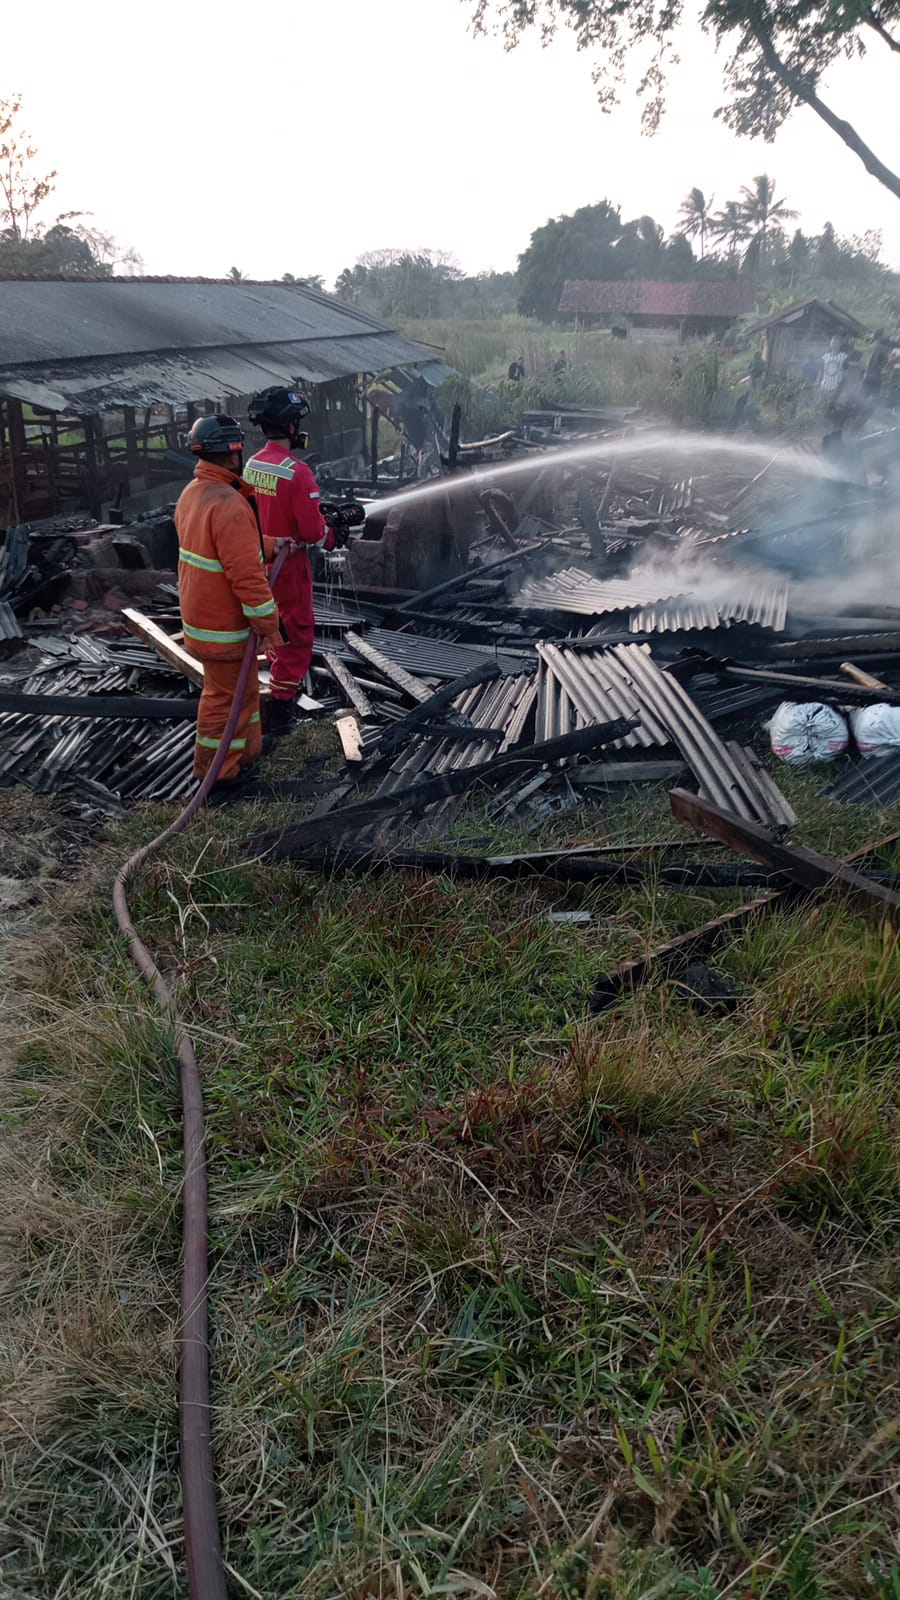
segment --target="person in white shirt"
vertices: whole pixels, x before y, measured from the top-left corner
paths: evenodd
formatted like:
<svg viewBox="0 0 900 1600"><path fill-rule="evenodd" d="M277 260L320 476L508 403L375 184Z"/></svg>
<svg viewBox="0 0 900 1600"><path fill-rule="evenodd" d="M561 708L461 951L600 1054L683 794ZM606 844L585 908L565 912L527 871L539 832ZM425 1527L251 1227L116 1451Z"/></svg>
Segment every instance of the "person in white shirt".
<svg viewBox="0 0 900 1600"><path fill-rule="evenodd" d="M829 348L822 357L819 388L826 411L833 409L839 396L844 380L847 358L846 353L842 350L839 336L834 336L830 342Z"/></svg>

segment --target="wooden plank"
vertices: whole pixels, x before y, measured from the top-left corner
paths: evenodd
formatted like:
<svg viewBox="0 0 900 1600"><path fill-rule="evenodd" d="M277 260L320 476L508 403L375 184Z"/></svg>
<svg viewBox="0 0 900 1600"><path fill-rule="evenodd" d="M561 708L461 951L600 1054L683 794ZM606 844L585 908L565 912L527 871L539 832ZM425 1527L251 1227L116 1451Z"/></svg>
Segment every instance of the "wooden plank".
<svg viewBox="0 0 900 1600"><path fill-rule="evenodd" d="M348 630L344 636L346 644L351 647L355 654L373 666L398 688L402 690L411 698L420 704L432 697L433 690L416 679L403 668L397 665L355 632Z"/></svg>
<svg viewBox="0 0 900 1600"><path fill-rule="evenodd" d="M125 608L120 614L131 632L154 649L161 658L181 672L194 684L202 688L204 680L203 663L190 655L150 618L133 608Z"/></svg>
<svg viewBox="0 0 900 1600"><path fill-rule="evenodd" d="M896 892L870 880L839 859L828 858L801 846L784 844L758 825L734 814L695 794L676 788L670 795L670 804L674 815L680 820L742 854L784 873L802 887L815 888L833 885L863 902L868 907L897 921L900 910L900 897Z"/></svg>
<svg viewBox="0 0 900 1600"><path fill-rule="evenodd" d="M362 748L360 730L356 717L349 714L336 719L335 727L340 739L345 760L351 762L358 763L362 761Z"/></svg>
<svg viewBox="0 0 900 1600"><path fill-rule="evenodd" d="M343 661L331 654L322 652L322 661L358 715L364 720L371 720L377 715L367 695L357 682Z"/></svg>
<svg viewBox="0 0 900 1600"><path fill-rule="evenodd" d="M638 885L649 881L679 888L766 888L783 884L782 876L765 869L746 865L731 866L692 861L671 866L660 865L657 861L640 860L633 862L586 857L578 852L497 857L467 856L428 851L381 849L371 844L359 845L346 843L305 858L302 864L317 870L367 873L376 870L411 870L466 879L497 877L512 880L537 877L569 882Z"/></svg>

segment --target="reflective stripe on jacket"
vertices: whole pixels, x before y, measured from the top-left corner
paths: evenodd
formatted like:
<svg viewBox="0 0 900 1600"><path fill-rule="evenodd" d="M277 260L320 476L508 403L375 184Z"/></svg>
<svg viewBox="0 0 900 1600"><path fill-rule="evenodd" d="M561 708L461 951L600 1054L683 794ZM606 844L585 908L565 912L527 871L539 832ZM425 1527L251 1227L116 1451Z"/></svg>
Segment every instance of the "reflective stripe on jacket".
<svg viewBox="0 0 900 1600"><path fill-rule="evenodd" d="M269 442L247 462L244 471L244 478L256 496L261 525L264 535L273 539L288 538L293 541L310 545L322 544L326 550L334 547L333 533L324 522L319 509L320 491L313 473L306 463L284 451L282 446L273 441Z"/></svg>
<svg viewBox="0 0 900 1600"><path fill-rule="evenodd" d="M253 491L227 469L202 460L196 466L194 479L181 494L174 514L179 541L179 590L186 650L195 656L207 659L232 659L241 656L250 631L278 638L278 611L267 581L258 526L249 502Z"/></svg>

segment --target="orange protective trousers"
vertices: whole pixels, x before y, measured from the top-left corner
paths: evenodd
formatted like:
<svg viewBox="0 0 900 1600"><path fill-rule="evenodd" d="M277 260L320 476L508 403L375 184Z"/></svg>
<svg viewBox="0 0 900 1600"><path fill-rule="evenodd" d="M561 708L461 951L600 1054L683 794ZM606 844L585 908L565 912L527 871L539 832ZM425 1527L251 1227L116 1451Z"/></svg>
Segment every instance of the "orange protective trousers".
<svg viewBox="0 0 900 1600"><path fill-rule="evenodd" d="M241 668L241 660L206 660L204 664L204 682L198 709L197 730L193 769L195 776L202 778L208 770L225 729ZM261 752L260 702L258 668L255 659L235 732L217 781L227 781L236 777L241 768L256 760Z"/></svg>

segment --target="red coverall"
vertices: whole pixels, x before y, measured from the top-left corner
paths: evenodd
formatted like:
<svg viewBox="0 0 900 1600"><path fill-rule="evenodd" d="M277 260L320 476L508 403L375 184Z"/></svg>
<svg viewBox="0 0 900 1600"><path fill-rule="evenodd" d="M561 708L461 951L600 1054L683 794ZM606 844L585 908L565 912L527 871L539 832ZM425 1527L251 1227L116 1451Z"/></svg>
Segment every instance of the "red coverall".
<svg viewBox="0 0 900 1600"><path fill-rule="evenodd" d="M272 440L245 465L244 480L256 497L262 530L267 541L286 538L303 545L321 545L327 550L334 549L334 535L324 522L319 511L319 489L311 469ZM276 645L269 682L273 700L292 701L309 671L313 651L314 625L312 577L307 550L302 548L286 561L274 589L285 640Z"/></svg>

